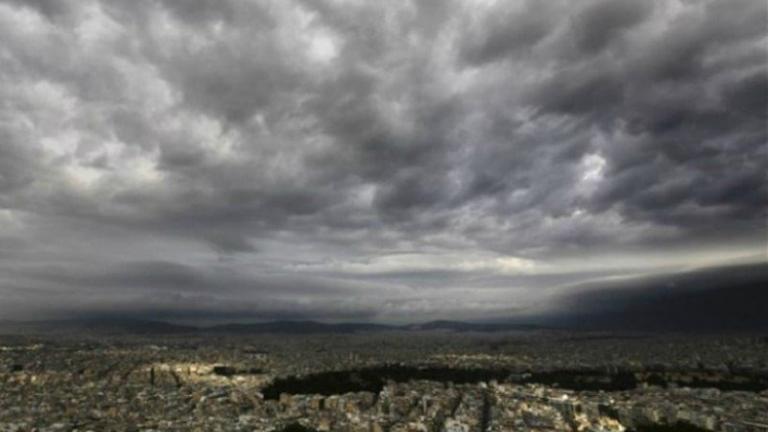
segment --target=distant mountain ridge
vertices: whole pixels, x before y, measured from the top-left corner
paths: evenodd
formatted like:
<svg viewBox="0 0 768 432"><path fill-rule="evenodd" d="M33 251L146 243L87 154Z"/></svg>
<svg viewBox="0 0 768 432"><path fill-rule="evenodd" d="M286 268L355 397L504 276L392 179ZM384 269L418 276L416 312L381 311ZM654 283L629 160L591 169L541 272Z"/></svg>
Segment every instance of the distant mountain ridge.
<svg viewBox="0 0 768 432"><path fill-rule="evenodd" d="M459 332L496 332L507 331L536 330L545 329L546 327L534 324L526 324L502 322L489 323L456 321L444 320L437 320L419 324L411 324L403 327L409 330L415 331L419 330L423 331L434 330L443 330Z"/></svg>
<svg viewBox="0 0 768 432"><path fill-rule="evenodd" d="M110 333L145 335L162 334L186 334L200 331L197 327L174 324L162 321L152 320L124 319L89 319L46 320L40 321L0 321L0 333L51 333L74 332Z"/></svg>
<svg viewBox="0 0 768 432"><path fill-rule="evenodd" d="M429 331L476 332L492 332L522 330L533 330L543 328L534 325L499 323L481 323L457 321L434 321L416 324L392 325L359 322L337 323L324 323L310 320L296 321L276 321L253 323L234 323L203 327L188 326L153 320L123 319L106 319L83 319L17 322L11 321L0 321L0 332L4 329L12 332L31 333L82 332L113 334L160 335L203 334L230 334L237 335L260 334L343 334L395 331L406 332Z"/></svg>
<svg viewBox="0 0 768 432"><path fill-rule="evenodd" d="M306 320L308 321L275 321L259 323L236 324L226 324L203 328L199 328L201 332L227 333L242 334L263 334L267 333L282 334L305 334L328 333L347 333L379 331L392 331L400 329L402 327L379 324L367 323L324 323Z"/></svg>

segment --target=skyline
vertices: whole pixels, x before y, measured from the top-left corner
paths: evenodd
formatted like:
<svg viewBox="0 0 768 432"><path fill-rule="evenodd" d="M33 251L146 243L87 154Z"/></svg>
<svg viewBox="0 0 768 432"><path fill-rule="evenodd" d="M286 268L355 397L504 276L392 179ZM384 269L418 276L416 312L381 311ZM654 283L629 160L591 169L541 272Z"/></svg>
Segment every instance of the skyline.
<svg viewBox="0 0 768 432"><path fill-rule="evenodd" d="M0 0L0 257L0 319L57 318L109 314L183 320L303 319L390 322L517 317L564 308L580 288L745 263L766 263L766 170L768 133L767 7L762 0L696 1L415 1L411 2L170 0Z"/></svg>

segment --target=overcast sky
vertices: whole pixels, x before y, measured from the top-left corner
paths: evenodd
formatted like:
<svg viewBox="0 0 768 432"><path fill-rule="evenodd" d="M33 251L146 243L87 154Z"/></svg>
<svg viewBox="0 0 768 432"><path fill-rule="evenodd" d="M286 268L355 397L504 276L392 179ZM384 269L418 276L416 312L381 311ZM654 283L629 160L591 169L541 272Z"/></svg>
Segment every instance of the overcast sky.
<svg viewBox="0 0 768 432"><path fill-rule="evenodd" d="M568 287L595 280L678 270L748 259L766 260L767 69L765 0L358 1L346 0L0 0L0 319L30 319L98 313L136 314L158 318L405 320L512 316L548 307Z"/></svg>

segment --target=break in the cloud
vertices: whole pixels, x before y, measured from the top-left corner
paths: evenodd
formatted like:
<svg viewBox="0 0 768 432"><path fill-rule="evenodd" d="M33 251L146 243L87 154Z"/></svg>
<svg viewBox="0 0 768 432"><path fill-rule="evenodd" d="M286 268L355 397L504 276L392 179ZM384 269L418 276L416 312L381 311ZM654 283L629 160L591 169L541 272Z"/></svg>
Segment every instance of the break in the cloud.
<svg viewBox="0 0 768 432"><path fill-rule="evenodd" d="M766 72L766 4L761 0L437 1L63 0L0 0L0 314L15 318L109 311L154 311L158 313L380 319L422 316L491 316L542 306L548 287L603 277L714 263L746 254L765 253L768 76Z"/></svg>

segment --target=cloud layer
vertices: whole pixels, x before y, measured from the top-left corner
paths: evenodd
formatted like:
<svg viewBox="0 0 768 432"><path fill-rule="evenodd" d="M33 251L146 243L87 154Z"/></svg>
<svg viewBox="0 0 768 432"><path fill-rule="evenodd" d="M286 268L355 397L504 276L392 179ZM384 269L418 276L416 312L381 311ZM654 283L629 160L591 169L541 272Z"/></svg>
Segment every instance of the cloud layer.
<svg viewBox="0 0 768 432"><path fill-rule="evenodd" d="M768 283L768 264L756 264L716 267L694 271L635 278L616 279L571 289L565 296L559 310L550 312L549 316L561 325L585 328L678 331L743 331L768 329L768 292L765 288Z"/></svg>
<svg viewBox="0 0 768 432"><path fill-rule="evenodd" d="M390 319L420 313L426 316L504 314L542 302L550 284L650 269L666 265L689 265L764 250L767 142L766 5L762 0L548 1L415 1L411 2L191 0L34 0L0 0L0 314L27 316L43 313L113 310L201 311Z"/></svg>

